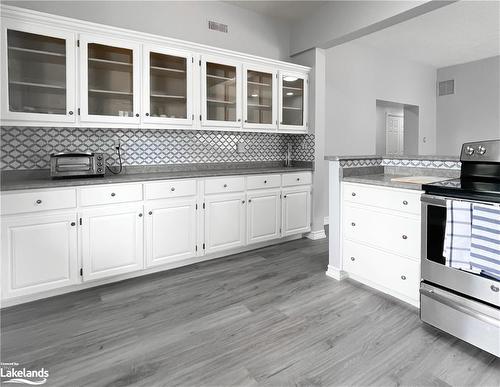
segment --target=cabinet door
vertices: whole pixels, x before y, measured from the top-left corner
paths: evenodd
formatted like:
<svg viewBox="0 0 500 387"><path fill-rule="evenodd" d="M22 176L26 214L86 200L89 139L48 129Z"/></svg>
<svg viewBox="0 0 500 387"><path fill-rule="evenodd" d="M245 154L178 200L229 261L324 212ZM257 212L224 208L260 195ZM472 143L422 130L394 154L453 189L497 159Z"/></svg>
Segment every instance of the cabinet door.
<svg viewBox="0 0 500 387"><path fill-rule="evenodd" d="M247 198L247 238L248 244L260 242L275 239L280 237L280 219L281 207L280 190L265 190L248 193Z"/></svg>
<svg viewBox="0 0 500 387"><path fill-rule="evenodd" d="M236 247L243 246L245 243L245 193L237 193L235 194L226 194L210 195L205 198L205 252L210 253Z"/></svg>
<svg viewBox="0 0 500 387"><path fill-rule="evenodd" d="M6 217L2 220L2 286L3 298L7 298L37 293L77 283L79 279L77 260L77 238L76 213L64 213L55 215L46 215Z"/></svg>
<svg viewBox="0 0 500 387"><path fill-rule="evenodd" d="M93 280L138 270L143 268L143 222L142 205L130 205L124 206L114 205L81 212L80 217L82 222L81 229L81 245L84 280Z"/></svg>
<svg viewBox="0 0 500 387"><path fill-rule="evenodd" d="M307 132L307 115L308 93L308 77L302 74L288 73L280 73L279 80L279 97L280 101L279 122L279 130L287 132Z"/></svg>
<svg viewBox="0 0 500 387"><path fill-rule="evenodd" d="M265 130L276 130L277 126L277 115L278 111L277 106L277 72L273 69L250 66L244 66L243 77L243 117L244 121L243 126L245 128Z"/></svg>
<svg viewBox="0 0 500 387"><path fill-rule="evenodd" d="M241 128L241 66L238 62L234 62L222 59L205 57L201 60L202 116L202 126L216 126Z"/></svg>
<svg viewBox="0 0 500 387"><path fill-rule="evenodd" d="M2 21L2 119L12 120L56 122L75 122L75 35L71 32L8 20Z"/></svg>
<svg viewBox="0 0 500 387"><path fill-rule="evenodd" d="M283 190L283 236L291 235L310 231L311 213L311 202L310 198L311 196L310 187L305 187L303 188L299 188L287 190Z"/></svg>
<svg viewBox="0 0 500 387"><path fill-rule="evenodd" d="M181 125L192 125L194 120L193 111L193 89L192 80L193 58L190 53L182 51L166 49L155 46L145 46L143 54L143 122L150 123Z"/></svg>
<svg viewBox="0 0 500 387"><path fill-rule="evenodd" d="M80 35L80 69L81 121L105 122L110 123L140 123L140 78L139 63L140 45L120 40L88 35Z"/></svg>
<svg viewBox="0 0 500 387"><path fill-rule="evenodd" d="M196 197L185 199L171 199L146 207L146 225L145 229L146 241L146 265L149 267L173 262L189 258L196 256L196 211Z"/></svg>

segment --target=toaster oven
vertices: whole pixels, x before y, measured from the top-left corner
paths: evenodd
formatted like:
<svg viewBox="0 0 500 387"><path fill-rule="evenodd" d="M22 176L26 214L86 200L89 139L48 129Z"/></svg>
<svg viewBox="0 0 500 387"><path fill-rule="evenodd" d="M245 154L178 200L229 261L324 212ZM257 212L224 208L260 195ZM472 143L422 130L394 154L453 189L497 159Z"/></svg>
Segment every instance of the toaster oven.
<svg viewBox="0 0 500 387"><path fill-rule="evenodd" d="M50 161L50 177L57 178L91 176L104 176L105 172L105 155L101 153L72 153L63 152L59 153L51 154Z"/></svg>

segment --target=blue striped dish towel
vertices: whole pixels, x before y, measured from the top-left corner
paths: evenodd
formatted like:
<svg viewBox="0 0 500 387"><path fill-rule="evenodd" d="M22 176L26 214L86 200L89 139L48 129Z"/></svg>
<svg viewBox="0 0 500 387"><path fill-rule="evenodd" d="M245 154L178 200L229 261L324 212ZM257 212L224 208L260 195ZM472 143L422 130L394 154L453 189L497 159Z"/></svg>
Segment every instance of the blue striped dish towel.
<svg viewBox="0 0 500 387"><path fill-rule="evenodd" d="M447 209L444 246L443 251L443 255L446 259L446 266L464 270L471 271L470 257L471 239L472 209L472 203L452 200L447 200L446 205Z"/></svg>
<svg viewBox="0 0 500 387"><path fill-rule="evenodd" d="M471 251L471 262L472 268L481 270L482 273L495 279L500 280L500 207L491 205L473 204L472 228Z"/></svg>

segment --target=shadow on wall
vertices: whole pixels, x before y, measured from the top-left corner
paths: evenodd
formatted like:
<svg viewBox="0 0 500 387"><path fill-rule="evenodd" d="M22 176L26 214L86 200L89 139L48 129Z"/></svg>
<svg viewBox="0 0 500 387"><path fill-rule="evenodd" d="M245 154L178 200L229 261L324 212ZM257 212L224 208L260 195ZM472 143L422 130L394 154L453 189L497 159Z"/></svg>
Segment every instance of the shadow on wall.
<svg viewBox="0 0 500 387"><path fill-rule="evenodd" d="M418 155L419 124L419 106L411 105L376 99L376 154L381 155Z"/></svg>

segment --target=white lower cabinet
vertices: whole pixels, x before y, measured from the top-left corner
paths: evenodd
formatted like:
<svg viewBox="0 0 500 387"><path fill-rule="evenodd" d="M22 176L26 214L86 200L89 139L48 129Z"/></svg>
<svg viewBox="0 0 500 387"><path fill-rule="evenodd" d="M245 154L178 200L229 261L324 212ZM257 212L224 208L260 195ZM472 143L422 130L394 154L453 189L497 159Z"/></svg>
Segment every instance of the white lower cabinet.
<svg viewBox="0 0 500 387"><path fill-rule="evenodd" d="M170 199L155 203L146 205L145 210L146 266L148 267L165 264L196 256L196 238L197 220L196 197L190 198Z"/></svg>
<svg viewBox="0 0 500 387"><path fill-rule="evenodd" d="M114 205L86 210L80 213L81 225L81 249L84 280L93 280L143 269L143 213L142 203L138 204Z"/></svg>
<svg viewBox="0 0 500 387"><path fill-rule="evenodd" d="M29 295L77 283L79 279L78 273L76 211L67 213L30 215L2 218L2 293L4 298Z"/></svg>
<svg viewBox="0 0 500 387"><path fill-rule="evenodd" d="M270 190L251 192L247 193L247 240L248 244L260 242L275 239L280 237L280 231L281 209L280 199L281 191L279 190Z"/></svg>
<svg viewBox="0 0 500 387"><path fill-rule="evenodd" d="M205 200L205 253L211 253L231 248L239 247L245 245L245 201L245 192L239 193L206 195Z"/></svg>
<svg viewBox="0 0 500 387"><path fill-rule="evenodd" d="M282 210L283 218L282 236L286 236L300 233L309 232L311 229L311 190L310 186L304 186L291 189L284 189L282 194L283 200L282 199L283 212Z"/></svg>

